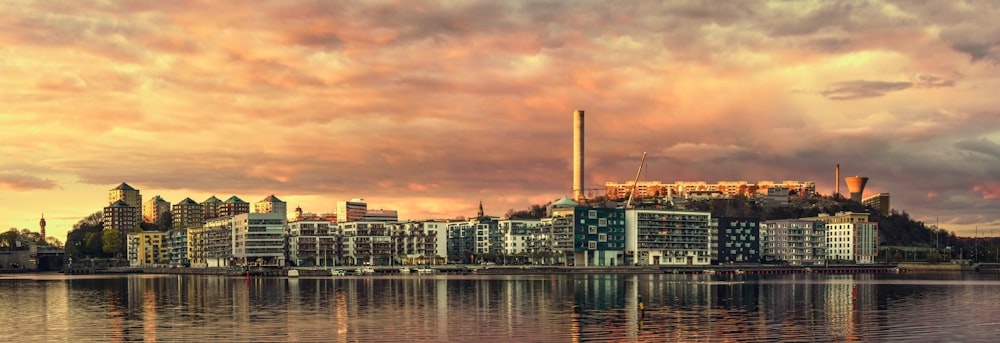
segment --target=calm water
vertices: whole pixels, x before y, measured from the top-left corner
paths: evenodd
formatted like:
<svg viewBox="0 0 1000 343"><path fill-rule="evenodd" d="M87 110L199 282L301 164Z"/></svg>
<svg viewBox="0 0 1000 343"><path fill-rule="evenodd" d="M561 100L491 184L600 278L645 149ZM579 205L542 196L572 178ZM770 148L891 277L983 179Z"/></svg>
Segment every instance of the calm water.
<svg viewBox="0 0 1000 343"><path fill-rule="evenodd" d="M919 341L949 342L996 341L1000 333L1000 280L995 274L905 274L737 276L679 275L442 276L306 278L243 278L204 276L149 275L67 277L59 274L0 275L0 341L225 341L331 341L335 342L410 341L486 342L495 341ZM637 297L642 296L645 311L638 310Z"/></svg>

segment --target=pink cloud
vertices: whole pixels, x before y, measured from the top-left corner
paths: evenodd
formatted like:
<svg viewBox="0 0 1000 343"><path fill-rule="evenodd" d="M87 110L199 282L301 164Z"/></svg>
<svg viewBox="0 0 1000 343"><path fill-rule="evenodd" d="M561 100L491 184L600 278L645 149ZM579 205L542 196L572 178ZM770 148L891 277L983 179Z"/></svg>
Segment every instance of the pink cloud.
<svg viewBox="0 0 1000 343"><path fill-rule="evenodd" d="M974 185L972 191L976 193L980 193L983 200L993 200L1000 199L1000 183L987 183L980 185Z"/></svg>

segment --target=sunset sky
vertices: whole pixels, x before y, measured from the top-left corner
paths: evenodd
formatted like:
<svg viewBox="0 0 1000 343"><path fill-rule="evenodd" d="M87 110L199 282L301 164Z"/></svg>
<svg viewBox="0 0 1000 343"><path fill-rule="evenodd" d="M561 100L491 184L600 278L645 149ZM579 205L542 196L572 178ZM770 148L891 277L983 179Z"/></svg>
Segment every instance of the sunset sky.
<svg viewBox="0 0 1000 343"><path fill-rule="evenodd" d="M765 180L815 180L820 194L834 191L834 165L840 163L843 176L869 176L866 194L890 192L894 208L963 235L993 234L1000 225L1000 12L996 1L821 1L527 1L406 1L0 1L0 226L37 230L40 214L45 213L48 234L64 240L73 223L107 205L107 191L123 181L142 191L144 201L158 194L172 203L236 195L253 204L270 193L308 212L333 212L336 201L364 197L371 208L398 209L402 220L473 216L480 200L492 216L571 195L572 112L586 110L586 187L632 180L643 151L649 152L642 180L674 181Z"/></svg>

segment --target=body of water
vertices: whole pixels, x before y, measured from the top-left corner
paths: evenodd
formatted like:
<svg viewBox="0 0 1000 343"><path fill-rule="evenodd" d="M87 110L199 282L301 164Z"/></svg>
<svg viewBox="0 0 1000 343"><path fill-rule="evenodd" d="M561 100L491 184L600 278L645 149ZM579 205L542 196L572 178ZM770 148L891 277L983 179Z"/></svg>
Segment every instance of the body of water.
<svg viewBox="0 0 1000 343"><path fill-rule="evenodd" d="M111 275L65 276L61 274L0 275L0 339L7 341L162 341L227 342L240 341L421 342L675 341L679 342L726 341L873 341L993 342L1000 338L1000 280L997 276L966 273L908 273L896 274L826 275L812 274L770 275L686 275L398 276L301 278L253 278L179 275Z"/></svg>

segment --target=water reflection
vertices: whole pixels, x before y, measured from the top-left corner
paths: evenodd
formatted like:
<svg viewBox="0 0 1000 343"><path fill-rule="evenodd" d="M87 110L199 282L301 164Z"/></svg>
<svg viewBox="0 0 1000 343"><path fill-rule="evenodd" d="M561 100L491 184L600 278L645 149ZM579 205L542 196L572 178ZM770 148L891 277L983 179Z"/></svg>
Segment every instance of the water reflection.
<svg viewBox="0 0 1000 343"><path fill-rule="evenodd" d="M242 278L202 276L137 275L104 277L67 277L60 275L30 275L0 278L0 319L14 324L0 329L0 335L26 341L66 340L71 337L87 341L334 341L338 342L379 341L756 341L791 340L850 341L897 340L971 341L992 339L1000 329L1000 297L995 290L1000 283L994 278L955 274L949 277L910 275L793 275L663 275L439 276L319 278Z"/></svg>

